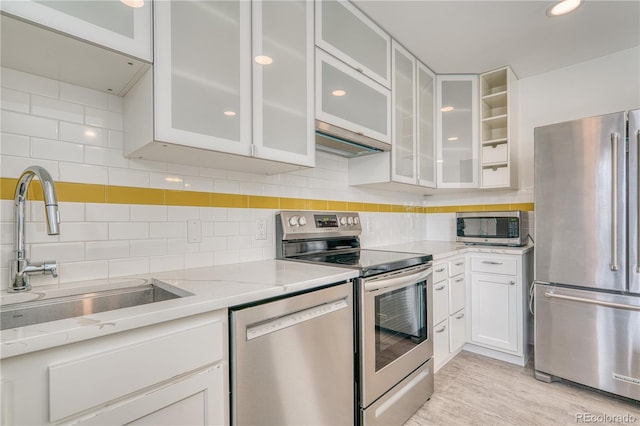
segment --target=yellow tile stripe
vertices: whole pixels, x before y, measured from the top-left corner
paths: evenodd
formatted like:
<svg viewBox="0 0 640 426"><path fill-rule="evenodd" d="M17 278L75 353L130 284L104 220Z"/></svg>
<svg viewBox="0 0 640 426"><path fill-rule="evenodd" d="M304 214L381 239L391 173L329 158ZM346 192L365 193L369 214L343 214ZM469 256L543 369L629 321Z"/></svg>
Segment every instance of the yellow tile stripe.
<svg viewBox="0 0 640 426"><path fill-rule="evenodd" d="M250 208L296 210L356 211L363 212L431 213L449 213L467 211L519 210L534 211L534 203L495 204L427 207L329 200L307 199L203 192L171 190L64 182L55 182L59 201L66 202L133 204L210 207ZM10 178L0 178L0 199L13 200L18 179ZM39 180L33 180L29 190L28 200L42 200Z"/></svg>

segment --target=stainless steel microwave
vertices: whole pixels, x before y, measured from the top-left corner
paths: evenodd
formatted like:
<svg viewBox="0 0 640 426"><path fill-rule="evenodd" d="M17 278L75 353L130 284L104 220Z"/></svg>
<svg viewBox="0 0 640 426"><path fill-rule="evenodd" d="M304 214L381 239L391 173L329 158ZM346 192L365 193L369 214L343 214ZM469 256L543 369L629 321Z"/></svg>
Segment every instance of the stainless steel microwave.
<svg viewBox="0 0 640 426"><path fill-rule="evenodd" d="M460 212L456 214L456 241L466 243L496 245L521 246L526 245L529 233L528 218L527 212L521 211L501 211L497 212Z"/></svg>

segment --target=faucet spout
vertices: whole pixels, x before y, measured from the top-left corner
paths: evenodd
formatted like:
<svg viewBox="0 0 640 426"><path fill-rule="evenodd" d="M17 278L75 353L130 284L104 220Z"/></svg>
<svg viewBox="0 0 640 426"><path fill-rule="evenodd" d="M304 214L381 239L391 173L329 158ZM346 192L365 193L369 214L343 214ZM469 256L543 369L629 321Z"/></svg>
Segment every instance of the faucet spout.
<svg viewBox="0 0 640 426"><path fill-rule="evenodd" d="M9 291L15 292L29 290L31 287L29 283L29 275L36 273L49 273L56 276L57 266L55 261L42 264L31 264L27 258L25 228L26 215L25 210L27 191L32 180L35 176L40 180L44 199L48 235L58 235L60 220L55 184L50 174L43 168L39 166L29 166L22 174L18 180L15 195L15 219L16 223L15 242L15 257L10 263L11 277Z"/></svg>

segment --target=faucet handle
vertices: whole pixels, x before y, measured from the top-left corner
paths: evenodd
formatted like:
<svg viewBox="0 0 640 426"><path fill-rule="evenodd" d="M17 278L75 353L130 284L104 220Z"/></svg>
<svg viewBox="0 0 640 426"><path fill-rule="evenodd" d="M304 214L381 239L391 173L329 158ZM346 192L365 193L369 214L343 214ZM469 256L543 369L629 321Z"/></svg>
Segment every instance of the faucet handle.
<svg viewBox="0 0 640 426"><path fill-rule="evenodd" d="M58 274L57 269L57 262L55 261L44 261L42 264L43 274L51 273L52 277L57 278Z"/></svg>

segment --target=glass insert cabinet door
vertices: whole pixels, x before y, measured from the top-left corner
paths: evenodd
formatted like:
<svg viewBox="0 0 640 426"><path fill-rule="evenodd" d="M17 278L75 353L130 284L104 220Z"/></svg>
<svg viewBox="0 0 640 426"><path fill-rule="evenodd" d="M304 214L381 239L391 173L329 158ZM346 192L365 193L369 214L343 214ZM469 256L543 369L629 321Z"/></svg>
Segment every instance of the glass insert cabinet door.
<svg viewBox="0 0 640 426"><path fill-rule="evenodd" d="M375 372L379 371L408 352L427 339L427 320L426 281L417 284L397 289L375 296Z"/></svg>
<svg viewBox="0 0 640 426"><path fill-rule="evenodd" d="M440 188L473 188L478 187L478 95L477 91L478 77L474 75L438 75L437 106L438 123L437 128L437 174L438 180L436 185Z"/></svg>

